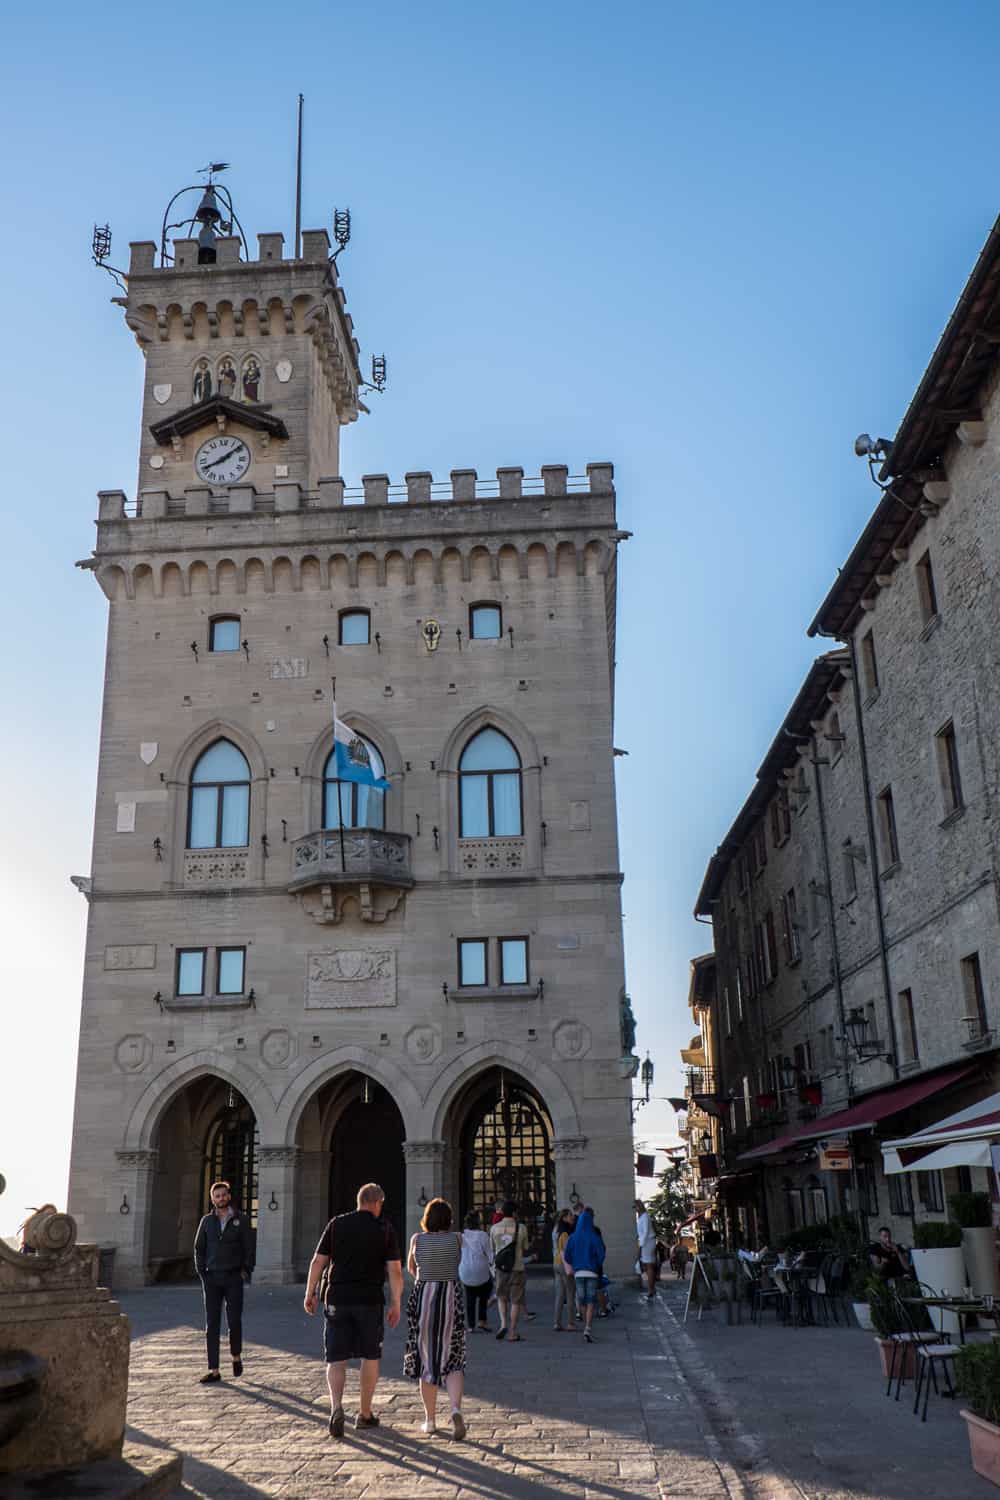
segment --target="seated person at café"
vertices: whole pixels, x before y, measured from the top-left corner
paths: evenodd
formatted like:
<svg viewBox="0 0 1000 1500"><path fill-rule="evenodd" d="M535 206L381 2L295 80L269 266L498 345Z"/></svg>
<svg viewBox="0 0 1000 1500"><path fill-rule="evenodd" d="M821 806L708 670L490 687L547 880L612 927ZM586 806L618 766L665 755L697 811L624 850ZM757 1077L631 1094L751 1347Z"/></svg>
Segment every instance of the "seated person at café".
<svg viewBox="0 0 1000 1500"><path fill-rule="evenodd" d="M888 1281L901 1278L910 1274L909 1253L901 1246L893 1242L890 1229L883 1225L879 1230L879 1241L869 1246L869 1259L876 1274L883 1280Z"/></svg>

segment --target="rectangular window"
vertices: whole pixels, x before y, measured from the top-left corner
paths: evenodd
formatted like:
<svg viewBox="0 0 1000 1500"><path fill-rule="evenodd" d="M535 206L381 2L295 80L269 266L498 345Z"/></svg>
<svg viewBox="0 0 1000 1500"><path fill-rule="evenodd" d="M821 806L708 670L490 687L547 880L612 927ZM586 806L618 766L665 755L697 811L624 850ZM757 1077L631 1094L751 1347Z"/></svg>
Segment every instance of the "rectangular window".
<svg viewBox="0 0 1000 1500"><path fill-rule="evenodd" d="M458 947L459 969L459 984L463 987L485 986L487 982L487 941L483 939L459 940Z"/></svg>
<svg viewBox="0 0 1000 1500"><path fill-rule="evenodd" d="M370 644L370 619L369 612L365 610L342 611L339 618L339 644L343 646L355 644Z"/></svg>
<svg viewBox="0 0 1000 1500"><path fill-rule="evenodd" d="M769 910L766 914L762 926L764 973L764 982L769 983L776 977L778 967L777 948L773 911Z"/></svg>
<svg viewBox="0 0 1000 1500"><path fill-rule="evenodd" d="M767 850L765 825L762 820L756 828L753 838L754 868L756 874L760 874L767 865Z"/></svg>
<svg viewBox="0 0 1000 1500"><path fill-rule="evenodd" d="M965 1008L965 1016L971 1038L983 1036L988 1030L985 996L979 955L977 951L961 959L961 967Z"/></svg>
<svg viewBox="0 0 1000 1500"><path fill-rule="evenodd" d="M794 889L789 889L782 898L782 910L783 934L787 962L797 962L801 957L796 895Z"/></svg>
<svg viewBox="0 0 1000 1500"><path fill-rule="evenodd" d="M916 579L921 612L924 622L928 623L939 614L930 553L926 551L916 563Z"/></svg>
<svg viewBox="0 0 1000 1500"><path fill-rule="evenodd" d="M732 1022L729 985L723 987L723 1004L725 1023L725 1032L727 1036L732 1036Z"/></svg>
<svg viewBox="0 0 1000 1500"><path fill-rule="evenodd" d="M865 690L869 695L877 691L879 686L878 669L873 632L871 628L862 639L861 646L861 656Z"/></svg>
<svg viewBox="0 0 1000 1500"><path fill-rule="evenodd" d="M877 803L879 824L882 846L883 868L892 867L899 863L900 857L893 795L891 787L887 787L877 795Z"/></svg>
<svg viewBox="0 0 1000 1500"><path fill-rule="evenodd" d="M736 971L736 995L737 1017L738 1021L742 1022L744 1015L744 992L742 971L743 959L738 959Z"/></svg>
<svg viewBox="0 0 1000 1500"><path fill-rule="evenodd" d="M941 1172L937 1171L917 1171L916 1178L918 1199L922 1207L929 1212L944 1212L944 1198Z"/></svg>
<svg viewBox="0 0 1000 1500"><path fill-rule="evenodd" d="M905 1062L915 1062L919 1057L913 1005L912 991L908 988L898 992L897 999L901 1060Z"/></svg>
<svg viewBox="0 0 1000 1500"><path fill-rule="evenodd" d="M500 605L492 604L473 604L469 610L469 634L472 639L500 639L502 632L502 618Z"/></svg>
<svg viewBox="0 0 1000 1500"><path fill-rule="evenodd" d="M239 651L241 644L241 620L235 617L213 619L210 624L209 648L211 652L230 652Z"/></svg>
<svg viewBox="0 0 1000 1500"><path fill-rule="evenodd" d="M913 1205L910 1174L906 1173L890 1174L887 1179L889 1190L889 1201L890 1213L897 1216L905 1216L913 1213Z"/></svg>
<svg viewBox="0 0 1000 1500"><path fill-rule="evenodd" d="M244 990L245 948L221 948L217 950L217 980L216 993L220 995L227 994L242 994Z"/></svg>
<svg viewBox="0 0 1000 1500"><path fill-rule="evenodd" d="M843 872L845 891L845 898L848 902L857 896L857 874L856 859L853 852L854 846L851 839L846 839L843 845Z"/></svg>
<svg viewBox="0 0 1000 1500"><path fill-rule="evenodd" d="M745 1121L748 1127L752 1123L751 1106L751 1081L749 1076L744 1075L742 1079L742 1087Z"/></svg>
<svg viewBox="0 0 1000 1500"><path fill-rule="evenodd" d="M503 938L499 942L500 960L500 985L525 985L529 983L528 956L528 940L524 938Z"/></svg>
<svg viewBox="0 0 1000 1500"><path fill-rule="evenodd" d="M182 949L177 951L176 986L177 996L200 996L204 994L204 986L206 949Z"/></svg>
<svg viewBox="0 0 1000 1500"><path fill-rule="evenodd" d="M950 721L935 735L939 774L946 817L963 806L962 786L954 725Z"/></svg>

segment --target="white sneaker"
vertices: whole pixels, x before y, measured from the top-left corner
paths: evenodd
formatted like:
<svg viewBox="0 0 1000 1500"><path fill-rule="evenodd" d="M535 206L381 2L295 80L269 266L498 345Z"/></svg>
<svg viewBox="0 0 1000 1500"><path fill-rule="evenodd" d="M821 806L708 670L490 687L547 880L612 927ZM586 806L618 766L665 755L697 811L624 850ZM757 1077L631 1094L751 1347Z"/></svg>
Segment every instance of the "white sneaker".
<svg viewBox="0 0 1000 1500"><path fill-rule="evenodd" d="M437 1431L435 1421L425 1419L421 1424L421 1431L423 1435L428 1436L434 1435Z"/></svg>

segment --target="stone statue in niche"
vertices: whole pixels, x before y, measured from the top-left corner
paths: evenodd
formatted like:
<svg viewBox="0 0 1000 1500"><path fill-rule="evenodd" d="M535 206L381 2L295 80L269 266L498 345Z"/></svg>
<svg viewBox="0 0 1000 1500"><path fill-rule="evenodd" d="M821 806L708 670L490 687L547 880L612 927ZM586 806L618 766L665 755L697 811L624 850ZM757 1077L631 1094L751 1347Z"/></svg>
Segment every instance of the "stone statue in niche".
<svg viewBox="0 0 1000 1500"><path fill-rule="evenodd" d="M243 362L242 377L242 395L245 402L258 403L261 374L259 362L254 356L250 356Z"/></svg>
<svg viewBox="0 0 1000 1500"><path fill-rule="evenodd" d="M236 390L236 371L234 363L230 356L224 356L220 362L218 368L218 392L221 397L232 400Z"/></svg>
<svg viewBox="0 0 1000 1500"><path fill-rule="evenodd" d="M194 371L192 394L194 403L199 403L209 400L212 394L212 373L207 359L202 358L197 361Z"/></svg>
<svg viewBox="0 0 1000 1500"><path fill-rule="evenodd" d="M634 1051L636 1036L636 1023L629 996L623 990L620 999L620 1024L622 1051L622 1056L630 1056Z"/></svg>

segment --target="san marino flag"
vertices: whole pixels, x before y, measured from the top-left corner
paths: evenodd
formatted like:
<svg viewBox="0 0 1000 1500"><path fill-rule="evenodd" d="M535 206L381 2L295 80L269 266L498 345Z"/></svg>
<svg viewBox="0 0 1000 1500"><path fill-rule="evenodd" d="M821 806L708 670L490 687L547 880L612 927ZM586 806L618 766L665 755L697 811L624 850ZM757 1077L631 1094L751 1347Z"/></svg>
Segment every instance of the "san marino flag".
<svg viewBox="0 0 1000 1500"><path fill-rule="evenodd" d="M391 782L375 776L371 766L369 753L362 739L347 725L337 717L336 703L334 700L333 711L336 775L339 780L354 782L383 791L391 790Z"/></svg>

